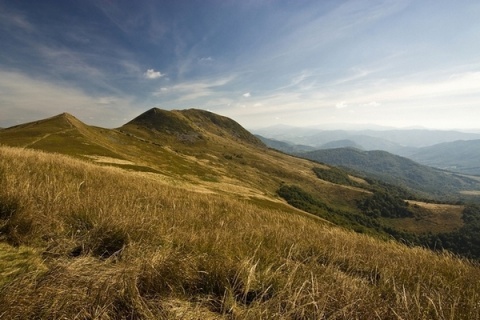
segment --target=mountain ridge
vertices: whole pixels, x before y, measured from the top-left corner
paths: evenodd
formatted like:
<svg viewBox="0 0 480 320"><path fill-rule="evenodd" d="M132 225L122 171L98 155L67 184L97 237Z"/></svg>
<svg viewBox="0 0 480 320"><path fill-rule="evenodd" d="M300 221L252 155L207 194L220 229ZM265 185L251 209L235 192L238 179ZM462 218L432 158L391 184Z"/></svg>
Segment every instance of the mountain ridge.
<svg viewBox="0 0 480 320"><path fill-rule="evenodd" d="M474 180L420 164L408 158L392 154L386 151L377 150L373 151L367 151L354 148L337 148L333 149L318 150L297 154L300 156L327 164L352 169L359 173L365 173L389 183L400 185L414 191L426 194L430 193L442 197L459 192L465 188L473 188L478 187L478 182Z"/></svg>
<svg viewBox="0 0 480 320"><path fill-rule="evenodd" d="M261 135L267 138L288 142L292 144L300 144L312 146L317 148L324 144L332 141L348 139L362 145L362 139L369 145L363 145L361 149L370 150L383 150L402 155L406 154L412 148L419 148L429 146L440 143L461 140L473 140L480 139L480 134L475 132L464 132L452 130L407 129L385 130L374 130L370 129L356 130L325 130L312 128L290 127L273 127L273 128L254 129L254 133Z"/></svg>
<svg viewBox="0 0 480 320"><path fill-rule="evenodd" d="M93 155L122 157L113 150L111 138L106 138L102 133L111 132L110 130L87 125L74 116L68 113L62 113L51 117L6 128L0 132L0 142L8 142L8 145L18 147L39 149L51 152L58 152L71 155Z"/></svg>
<svg viewBox="0 0 480 320"><path fill-rule="evenodd" d="M187 143L202 143L210 135L214 135L220 137L227 137L231 138L260 147L266 147L263 143L240 125L232 119L203 110L198 109L176 110L167 111L157 108L153 108L143 113L119 128L119 130L135 133L155 139L169 138L173 137L182 142ZM148 129L148 133L144 132L141 127Z"/></svg>
<svg viewBox="0 0 480 320"><path fill-rule="evenodd" d="M480 165L477 161L480 157L479 134L475 132L469 132L413 129L405 130L391 130L379 131L369 130L357 131L327 130L315 132L311 129L282 128L286 131L282 133L281 128L273 128L270 133L274 138L262 138L269 146L289 153L294 153L306 151L312 151L304 147L306 145L314 150L327 149L342 147L352 147L368 151L381 150L413 160L424 165L463 174L480 176ZM360 131L364 135L359 135Z"/></svg>
<svg viewBox="0 0 480 320"><path fill-rule="evenodd" d="M113 166L146 175L151 179L159 180L163 183L202 193L222 195L226 197L233 197L263 208L281 208L290 212L302 213L360 232L382 237L406 238L400 229L396 229L403 220L390 219L411 219L417 213L424 216L424 211L431 213L431 209L422 210L413 208L405 211L405 199L418 200L414 194L401 188L364 178L363 174L342 170L328 165L279 152L268 148L250 133L233 120L206 111L194 109L169 111L158 109L150 109L117 129L106 129L87 125L64 114L36 122L26 131L21 127L0 132L0 143L14 146L18 135L31 140L20 147L66 154L101 165ZM383 199L381 203L386 201L385 208L374 208L380 203L376 200L368 200L372 197ZM426 223L414 230L433 231L432 227ZM392 226L387 227L380 217L387 219ZM395 208L395 214L387 213L390 207ZM456 231L448 225L443 231ZM463 225L461 221L455 224L456 228ZM478 189L463 190L471 193ZM419 224L415 220L408 223Z"/></svg>
<svg viewBox="0 0 480 320"><path fill-rule="evenodd" d="M300 178L313 191L318 180L311 170L312 163L270 150L255 137L234 121L205 111L192 110L180 111L157 111L150 109L134 122L130 121L118 129L106 129L87 125L80 122L79 128L70 128L69 116L64 114L0 131L0 144L37 149L71 155L79 158L132 170L137 170L159 174L164 181L170 181L206 192L237 194L246 198L265 199L273 203L280 203L276 191L282 182L292 183ZM172 118L180 123L175 123L166 130L162 123L147 118L155 114ZM325 188L333 194L341 194L333 191L346 187L327 184ZM362 196L361 192L346 189L352 198ZM345 202L340 196L331 197L328 201ZM184 136L194 133L193 139ZM24 128L29 126L33 127L25 132Z"/></svg>
<svg viewBox="0 0 480 320"><path fill-rule="evenodd" d="M480 176L480 163L478 159L480 159L480 139L476 140L460 140L438 144L431 146L419 149L412 154L406 155L409 158L420 163L431 166L452 171Z"/></svg>

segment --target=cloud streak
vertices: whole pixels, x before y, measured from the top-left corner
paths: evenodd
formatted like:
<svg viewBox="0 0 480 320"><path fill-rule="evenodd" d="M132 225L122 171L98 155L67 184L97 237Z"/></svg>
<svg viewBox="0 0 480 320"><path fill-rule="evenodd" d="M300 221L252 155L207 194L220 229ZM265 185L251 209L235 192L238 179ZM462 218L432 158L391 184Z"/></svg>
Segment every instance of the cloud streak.
<svg viewBox="0 0 480 320"><path fill-rule="evenodd" d="M235 78L235 76L231 75L230 76L217 78L209 78L201 80L181 82L169 87L162 87L158 90L155 91L151 94L162 102L166 102L178 105L185 105L189 103L194 103L201 98L210 98L215 99L225 93L225 87L229 85Z"/></svg>
<svg viewBox="0 0 480 320"><path fill-rule="evenodd" d="M123 123L125 115L133 114L132 98L127 96L120 97L116 96L92 96L78 89L45 81L44 79L34 79L27 75L19 73L2 71L0 69L0 90L1 94L0 101L1 106L0 111L0 126L9 126L48 117L65 112L71 113L87 123L113 127L115 127ZM19 112L22 116L18 117Z"/></svg>
<svg viewBox="0 0 480 320"><path fill-rule="evenodd" d="M63 2L54 6L49 2L35 2L27 5L19 1L1 2L0 7L0 31L3 36L0 54L0 109L2 126L17 123L27 115L50 115L66 111L110 124L114 113L133 115L154 106L168 109L193 107L207 109L232 117L246 126L267 125L284 121L292 125L311 125L330 122L375 122L381 125L392 121L392 113L399 125L417 125L446 126L447 119L468 125L474 117L479 118L480 70L478 31L480 27L480 6L465 1L460 4L445 1L432 6L424 2L407 0L384 0L308 1L299 3L282 1L240 2L225 2L221 4L208 0L187 6L175 1L146 1L132 7L125 2L86 1L81 3Z"/></svg>

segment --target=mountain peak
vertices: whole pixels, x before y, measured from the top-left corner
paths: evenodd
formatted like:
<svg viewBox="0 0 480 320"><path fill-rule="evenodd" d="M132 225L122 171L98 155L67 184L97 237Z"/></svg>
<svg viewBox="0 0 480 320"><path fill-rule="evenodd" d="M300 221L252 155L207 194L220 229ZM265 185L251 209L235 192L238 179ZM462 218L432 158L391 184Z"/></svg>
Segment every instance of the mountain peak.
<svg viewBox="0 0 480 320"><path fill-rule="evenodd" d="M53 130L61 128L82 127L86 126L84 123L72 115L65 112L60 114L47 118L21 124L4 129L6 130L13 131L25 128L38 128L40 127L48 130L51 129Z"/></svg>
<svg viewBox="0 0 480 320"><path fill-rule="evenodd" d="M68 120L81 121L76 118L76 117L69 113L65 112L62 113L57 115L50 118L51 119L64 119Z"/></svg>
<svg viewBox="0 0 480 320"><path fill-rule="evenodd" d="M76 120L76 117L75 117L69 113L65 112L62 113L58 115L57 116L57 117L68 118L75 118Z"/></svg>
<svg viewBox="0 0 480 320"><path fill-rule="evenodd" d="M173 111L169 111L157 108L153 108L148 110L135 118L125 125L131 125L142 126L152 130L169 134L187 134L195 130L177 113Z"/></svg>
<svg viewBox="0 0 480 320"><path fill-rule="evenodd" d="M230 118L207 111L199 109L175 110L170 111L157 108L153 108L143 113L126 124L121 129L139 131L137 130L147 129L151 132L162 135L173 136L183 142L193 143L204 140L205 136L212 135L238 140L259 146L265 146L262 142L239 124Z"/></svg>
<svg viewBox="0 0 480 320"><path fill-rule="evenodd" d="M188 109L180 111L184 116L192 121L196 126L200 128L221 136L229 136L235 140L239 140L258 146L265 147L264 143L243 127L238 123L230 118L208 111L199 109Z"/></svg>
<svg viewBox="0 0 480 320"><path fill-rule="evenodd" d="M78 128L87 126L86 125L86 124L74 116L69 113L65 112L62 113L57 115L50 118L48 118L44 120L48 123L57 123L57 125L66 125L69 127L74 127Z"/></svg>

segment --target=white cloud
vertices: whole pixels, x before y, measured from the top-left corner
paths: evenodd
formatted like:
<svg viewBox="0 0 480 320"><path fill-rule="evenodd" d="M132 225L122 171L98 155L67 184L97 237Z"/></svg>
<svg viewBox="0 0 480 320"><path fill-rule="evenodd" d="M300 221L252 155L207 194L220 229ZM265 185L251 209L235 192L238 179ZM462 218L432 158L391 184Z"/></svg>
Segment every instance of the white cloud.
<svg viewBox="0 0 480 320"><path fill-rule="evenodd" d="M115 97L99 97L101 98L97 99L97 104L102 105L109 105L113 104L118 101L117 100Z"/></svg>
<svg viewBox="0 0 480 320"><path fill-rule="evenodd" d="M348 104L344 101L342 101L340 102L335 105L337 109L342 109L348 107Z"/></svg>
<svg viewBox="0 0 480 320"><path fill-rule="evenodd" d="M201 62L212 62L215 60L210 56L206 57L203 57L198 60Z"/></svg>
<svg viewBox="0 0 480 320"><path fill-rule="evenodd" d="M164 73L163 75L160 71L156 71L153 69L148 69L144 74L145 78L150 79L155 79L160 78L166 75Z"/></svg>
<svg viewBox="0 0 480 320"><path fill-rule="evenodd" d="M249 98L247 97L251 97L251 96L250 92L246 92L248 93L244 93L243 96L244 97Z"/></svg>
<svg viewBox="0 0 480 320"><path fill-rule="evenodd" d="M370 101L372 102L365 103L361 106L372 107L377 107L381 105L381 104L376 101Z"/></svg>

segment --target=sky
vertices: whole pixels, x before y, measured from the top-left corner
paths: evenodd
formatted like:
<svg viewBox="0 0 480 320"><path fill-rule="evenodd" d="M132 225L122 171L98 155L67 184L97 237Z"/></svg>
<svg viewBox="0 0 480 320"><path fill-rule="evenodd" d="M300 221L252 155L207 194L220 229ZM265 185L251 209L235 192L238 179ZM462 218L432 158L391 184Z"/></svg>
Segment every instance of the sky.
<svg viewBox="0 0 480 320"><path fill-rule="evenodd" d="M211 0L54 0L0 0L0 127L7 127L68 112L88 124L111 128L118 127L151 108L178 109L199 108L230 117L249 129L279 125L342 128L359 126L420 127L435 129L480 129L480 1L476 0Z"/></svg>

